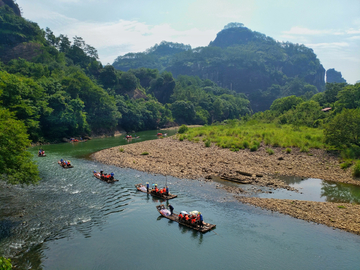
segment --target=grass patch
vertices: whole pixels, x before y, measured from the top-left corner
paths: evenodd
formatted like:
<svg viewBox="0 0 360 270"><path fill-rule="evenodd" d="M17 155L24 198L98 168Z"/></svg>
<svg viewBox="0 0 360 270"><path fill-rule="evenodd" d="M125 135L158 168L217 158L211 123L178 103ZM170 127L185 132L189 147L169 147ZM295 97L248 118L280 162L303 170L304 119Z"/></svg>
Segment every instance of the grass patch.
<svg viewBox="0 0 360 270"><path fill-rule="evenodd" d="M124 152L124 148L119 148L120 153L121 152Z"/></svg>
<svg viewBox="0 0 360 270"><path fill-rule="evenodd" d="M353 172L352 173L354 177L360 177L360 160L356 161L356 162L353 168Z"/></svg>
<svg viewBox="0 0 360 270"><path fill-rule="evenodd" d="M338 205L338 208L342 209L346 209L346 207L342 205Z"/></svg>
<svg viewBox="0 0 360 270"><path fill-rule="evenodd" d="M205 147L210 147L211 145L211 141L209 140L208 139L205 143Z"/></svg>
<svg viewBox="0 0 360 270"><path fill-rule="evenodd" d="M141 153L141 155L149 155L149 153L148 152L145 152Z"/></svg>
<svg viewBox="0 0 360 270"><path fill-rule="evenodd" d="M265 144L268 148L279 147L286 148L286 153L291 153L291 148L295 147L300 148L302 152L308 152L310 148L325 149L327 145L324 142L323 130L317 128L301 127L294 128L289 125L277 125L273 123L260 123L256 121L252 121L248 122L238 122L235 124L229 125L217 124L193 128L189 128L186 132L186 134L179 134L179 141L186 139L197 142L199 137L204 143L210 141L220 147L234 150L239 149L247 149L252 148L254 152L260 147L261 143Z"/></svg>
<svg viewBox="0 0 360 270"><path fill-rule="evenodd" d="M274 154L274 150L270 148L266 148L266 152L270 155L273 155Z"/></svg>
<svg viewBox="0 0 360 270"><path fill-rule="evenodd" d="M346 161L340 164L340 168L345 170L346 169L352 166L352 164L353 164L351 160L346 160Z"/></svg>

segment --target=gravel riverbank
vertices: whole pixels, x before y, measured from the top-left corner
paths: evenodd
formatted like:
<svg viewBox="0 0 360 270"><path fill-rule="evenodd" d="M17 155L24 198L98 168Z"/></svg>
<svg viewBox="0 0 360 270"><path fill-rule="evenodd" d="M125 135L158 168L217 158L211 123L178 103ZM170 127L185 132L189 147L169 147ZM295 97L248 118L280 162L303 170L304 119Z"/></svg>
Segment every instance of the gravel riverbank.
<svg viewBox="0 0 360 270"><path fill-rule="evenodd" d="M268 187L276 189L281 188L294 190L278 178L279 175L292 176L307 178L317 178L325 180L360 185L360 181L352 178L350 170L342 170L339 165L338 158L320 149L311 149L309 153L300 152L299 149L294 149L288 154L281 148L273 148L275 154L269 155L263 145L258 151L242 150L235 152L215 146L207 147L201 142L197 143L186 141L180 141L172 137L160 139L115 147L97 152L92 157L100 162L121 167L125 167L157 174L169 175L180 178L197 179L210 179L214 176L262 187ZM342 204L347 208L339 208L335 203L309 202L295 201L296 204L288 200L264 199L244 197L239 197L241 201L306 220L324 224L351 232L358 233L357 224L359 225L360 205ZM235 188L227 191L239 193ZM300 215L299 208L304 214Z"/></svg>

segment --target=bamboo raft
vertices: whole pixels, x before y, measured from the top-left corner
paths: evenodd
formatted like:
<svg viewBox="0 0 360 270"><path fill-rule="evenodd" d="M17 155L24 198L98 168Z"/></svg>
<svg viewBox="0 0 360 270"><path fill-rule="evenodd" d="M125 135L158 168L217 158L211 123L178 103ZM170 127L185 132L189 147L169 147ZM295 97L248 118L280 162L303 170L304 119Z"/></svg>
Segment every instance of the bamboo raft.
<svg viewBox="0 0 360 270"><path fill-rule="evenodd" d="M203 226L196 225L192 225L179 220L178 215L178 213L174 212L173 211L173 215L165 215L160 212L161 210L166 209L164 205L162 204L157 206L156 207L158 211L162 216L178 223L182 225L203 233L205 233L215 228L216 226L216 225L204 222L203 221Z"/></svg>
<svg viewBox="0 0 360 270"><path fill-rule="evenodd" d="M102 179L100 175L101 174L95 173L93 173L94 176L99 179L107 183L113 183L117 181L118 181L120 180L114 179Z"/></svg>
<svg viewBox="0 0 360 270"><path fill-rule="evenodd" d="M65 169L69 168L73 168L73 166L72 165L68 166L68 165L63 166L59 160L58 163L58 164Z"/></svg>
<svg viewBox="0 0 360 270"><path fill-rule="evenodd" d="M136 184L135 186L137 190L142 192L147 193L155 197L157 197L165 200L169 200L177 197L178 196L170 193L168 195L164 194L156 193L155 191L151 191L151 189L148 193L146 190L146 186L144 186L144 185L140 183L141 184ZM141 189L141 187L145 187L145 189Z"/></svg>

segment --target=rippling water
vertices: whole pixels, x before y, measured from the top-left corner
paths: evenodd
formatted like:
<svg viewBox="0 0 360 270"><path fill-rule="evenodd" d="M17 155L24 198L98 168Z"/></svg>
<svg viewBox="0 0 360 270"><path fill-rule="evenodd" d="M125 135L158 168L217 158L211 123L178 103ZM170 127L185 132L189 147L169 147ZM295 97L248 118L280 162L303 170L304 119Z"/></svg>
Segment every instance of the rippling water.
<svg viewBox="0 0 360 270"><path fill-rule="evenodd" d="M74 145L68 144L50 145L44 147L47 154L46 158L36 158L43 179L39 185L26 187L12 186L0 183L0 253L8 257L22 269L181 269L193 267L201 269L357 269L360 262L358 251L360 247L360 237L355 235L238 203L231 195L216 187L216 182L210 183L149 174L129 169L124 169L100 164L88 158L89 154L95 151L128 142L120 138L105 138ZM160 217L155 207L159 203L166 203L135 190L134 183L156 183L161 186L167 182L172 192L178 194L178 198L168 201L174 206L176 211L184 210L188 211L197 210L201 211L206 222L217 224L216 230L202 234ZM102 169L106 172L114 172L119 182L108 184L96 179L90 172ZM63 169L56 163L59 158L70 159L75 167L71 169ZM157 131L140 133L142 139L153 139ZM36 148L31 151L36 155Z"/></svg>

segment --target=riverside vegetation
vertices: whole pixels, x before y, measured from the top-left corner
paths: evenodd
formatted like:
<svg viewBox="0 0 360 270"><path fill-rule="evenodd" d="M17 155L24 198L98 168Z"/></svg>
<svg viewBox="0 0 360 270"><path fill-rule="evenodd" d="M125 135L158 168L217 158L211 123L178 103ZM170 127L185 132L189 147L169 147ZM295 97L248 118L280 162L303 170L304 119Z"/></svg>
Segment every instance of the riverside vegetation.
<svg viewBox="0 0 360 270"><path fill-rule="evenodd" d="M228 119L257 120L269 123L289 124L298 127L305 126L322 128L331 121L347 127L351 132L337 133L338 128L327 129L325 140L333 141L334 147L345 149L344 158L354 159L358 150L356 131L359 102L359 85L329 84L324 87L324 80L315 80L317 85L311 85L308 79L322 74L322 66L311 49L290 43L280 44L262 34L250 31L241 24L230 24L222 30L208 48L190 49L170 43L165 43L151 50L151 55L161 57L170 52L183 52L171 61L173 69L138 68L120 72L111 65L103 66L98 59L97 50L85 42L81 37L75 36L72 41L65 35L55 36L49 28L40 29L38 25L23 18L17 4L11 0L0 4L0 95L1 125L8 128L3 129L1 144L13 147L1 147L7 154L1 153L0 168L3 172L1 178L12 183L36 183L39 179L36 167L25 152L30 143L60 142L64 137L82 137L99 134L112 134L119 129L127 131L147 130L180 124L190 124L211 125ZM202 78L182 75L187 73L175 68L183 65L187 58L194 68L204 62L214 64L220 55L222 60L222 70L232 71L225 67L238 66L245 70L255 70L250 73L273 78L265 85L250 85L249 81L241 85L247 91L237 92L230 89L238 89L239 81L233 87L210 76L198 74ZM233 138L217 142L236 151L242 147L249 147L254 151L258 148L259 138L241 142ZM264 53L270 48L279 53L289 56L281 61L288 73L277 73L271 60L275 56ZM253 101L259 98L266 101L270 110L252 115L252 108L259 109ZM314 145L322 147L318 135L310 134L309 144L300 146L305 151ZM326 115L320 109L325 106L332 106L334 110ZM263 92L254 91L249 100L245 93L255 87ZM263 57L258 59L259 54L253 51L264 51ZM209 144L215 138L210 138L205 143ZM18 130L14 137L11 130ZM262 81L254 78L253 82ZM275 80L281 84L275 85Z"/></svg>

